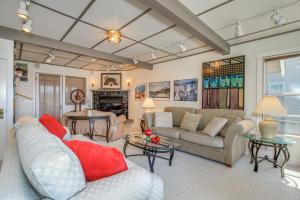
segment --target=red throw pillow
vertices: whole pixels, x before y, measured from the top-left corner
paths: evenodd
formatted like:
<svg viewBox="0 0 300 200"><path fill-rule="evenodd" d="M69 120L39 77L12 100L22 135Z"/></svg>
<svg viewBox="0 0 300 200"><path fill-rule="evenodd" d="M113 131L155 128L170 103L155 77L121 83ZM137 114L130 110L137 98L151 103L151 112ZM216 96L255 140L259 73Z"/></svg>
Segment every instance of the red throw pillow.
<svg viewBox="0 0 300 200"><path fill-rule="evenodd" d="M119 173L128 169L127 165L125 161L122 153L118 150L116 148L106 147L90 142L75 140L63 141L77 156L80 161L82 167L87 181L92 181Z"/></svg>
<svg viewBox="0 0 300 200"><path fill-rule="evenodd" d="M65 128L52 116L47 114L45 114L41 117L40 117L39 121L47 128L49 132L58 137L62 140L66 133L66 132Z"/></svg>

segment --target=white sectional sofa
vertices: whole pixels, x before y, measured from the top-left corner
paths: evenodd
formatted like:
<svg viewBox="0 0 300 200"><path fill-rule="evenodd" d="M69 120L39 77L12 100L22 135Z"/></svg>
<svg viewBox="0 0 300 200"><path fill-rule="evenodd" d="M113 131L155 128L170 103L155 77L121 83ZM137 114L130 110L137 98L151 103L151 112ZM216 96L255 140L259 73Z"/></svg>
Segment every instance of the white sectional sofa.
<svg viewBox="0 0 300 200"><path fill-rule="evenodd" d="M77 199L101 200L163 200L163 184L162 179L155 175L127 160L128 170L118 174L92 182L86 182L81 167L78 159L75 154L65 146L63 142L55 136L49 133L35 118L29 122L19 123L18 128L10 133L0 175L0 200L24 200L47 199L57 199L61 200L66 199L79 200Z"/></svg>

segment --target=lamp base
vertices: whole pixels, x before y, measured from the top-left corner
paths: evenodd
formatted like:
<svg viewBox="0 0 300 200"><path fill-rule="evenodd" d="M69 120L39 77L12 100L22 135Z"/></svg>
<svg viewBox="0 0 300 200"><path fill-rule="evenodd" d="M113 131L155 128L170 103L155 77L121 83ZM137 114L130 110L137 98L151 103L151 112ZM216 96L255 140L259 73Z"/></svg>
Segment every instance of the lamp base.
<svg viewBox="0 0 300 200"><path fill-rule="evenodd" d="M270 139L275 137L277 133L278 129L278 125L275 121L271 120L264 120L259 122L259 129L261 134L263 138Z"/></svg>

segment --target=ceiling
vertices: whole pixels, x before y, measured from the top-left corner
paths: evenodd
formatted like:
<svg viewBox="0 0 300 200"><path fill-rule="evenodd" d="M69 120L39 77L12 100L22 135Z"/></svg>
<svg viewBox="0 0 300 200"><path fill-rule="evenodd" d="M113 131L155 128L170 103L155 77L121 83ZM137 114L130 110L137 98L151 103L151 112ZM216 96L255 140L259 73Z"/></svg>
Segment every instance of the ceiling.
<svg viewBox="0 0 300 200"><path fill-rule="evenodd" d="M207 52L213 49L178 26L136 0L86 0L33 0L31 4L29 10L33 23L33 34L34 34L104 52L129 58L135 58L140 61L155 64ZM228 42L231 46L293 31L300 30L300 2L296 0L186 0L179 0L182 4L201 20ZM55 50L56 58L51 64L90 70L130 70L136 68L133 66L120 64L102 60L92 61L92 58ZM16 15L16 11L19 5L20 0L0 0L0 25L15 29L20 30L22 23ZM17 43L17 59L27 60L37 62L45 62L47 55L51 49L27 44ZM288 18L288 22L277 28L270 19L272 12L275 8L280 8L280 14ZM117 44L111 43L106 40L106 31L112 29L121 31L123 37L121 43ZM235 36L236 22L241 20L245 35L240 37ZM188 49L183 53L179 47L181 40ZM151 52L155 54L156 58L152 59Z"/></svg>

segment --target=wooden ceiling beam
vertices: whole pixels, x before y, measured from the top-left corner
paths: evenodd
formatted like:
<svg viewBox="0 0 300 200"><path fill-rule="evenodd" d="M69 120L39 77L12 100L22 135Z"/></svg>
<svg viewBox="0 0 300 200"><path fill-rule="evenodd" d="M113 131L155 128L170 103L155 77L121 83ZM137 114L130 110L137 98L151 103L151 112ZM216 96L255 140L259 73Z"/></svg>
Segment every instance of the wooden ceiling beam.
<svg viewBox="0 0 300 200"><path fill-rule="evenodd" d="M27 34L23 32L13 29L1 26L0 27L0 38L22 42L40 46L67 52L79 55L82 55L104 60L110 61L122 64L128 64L136 66L136 67L151 70L153 69L153 64L148 63L144 62L138 62L138 64L135 64L132 59L99 51L68 43L48 38L32 34Z"/></svg>
<svg viewBox="0 0 300 200"><path fill-rule="evenodd" d="M138 0L143 3L150 8L171 21L188 32L216 50L217 51L222 54L230 54L230 45L214 31L203 22L177 0Z"/></svg>

